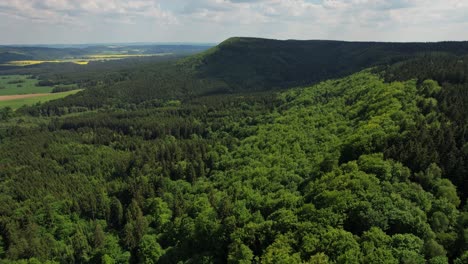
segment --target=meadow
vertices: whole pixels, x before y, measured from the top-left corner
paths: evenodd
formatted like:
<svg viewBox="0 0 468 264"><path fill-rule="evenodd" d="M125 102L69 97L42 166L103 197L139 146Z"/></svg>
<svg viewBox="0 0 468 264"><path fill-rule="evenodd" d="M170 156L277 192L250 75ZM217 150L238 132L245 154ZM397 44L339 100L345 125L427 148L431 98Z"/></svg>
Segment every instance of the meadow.
<svg viewBox="0 0 468 264"><path fill-rule="evenodd" d="M10 107L14 110L15 110L25 105L34 105L38 103L41 103L49 101L66 97L66 96L74 94L80 91L82 91L82 89L80 90L75 90L59 93L51 93L46 95L42 95L33 97L21 98L17 99L0 101L0 108L9 107Z"/></svg>
<svg viewBox="0 0 468 264"><path fill-rule="evenodd" d="M74 88L75 85L45 86L37 86L39 80L29 75L5 75L0 77L0 108L7 107L11 107L12 109L16 109L26 105L33 105L39 102L44 102L64 97L77 92L80 90L65 91L61 92L54 92L54 88L60 87L63 88Z"/></svg>
<svg viewBox="0 0 468 264"><path fill-rule="evenodd" d="M54 87L48 86L36 86L39 81L31 76L25 75L5 75L0 77L0 96L9 95L29 94L46 93L50 93Z"/></svg>

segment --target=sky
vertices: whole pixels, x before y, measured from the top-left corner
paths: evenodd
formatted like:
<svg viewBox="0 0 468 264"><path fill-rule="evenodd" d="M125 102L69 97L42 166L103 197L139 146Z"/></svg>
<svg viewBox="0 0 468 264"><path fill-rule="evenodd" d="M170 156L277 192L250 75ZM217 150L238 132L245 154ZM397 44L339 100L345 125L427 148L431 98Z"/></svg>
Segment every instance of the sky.
<svg viewBox="0 0 468 264"><path fill-rule="evenodd" d="M468 40L468 0L268 0L0 0L0 44L60 44L154 42L188 42L217 43L234 36L244 36L283 39L324 39L366 41L392 41L399 42L422 41Z"/></svg>

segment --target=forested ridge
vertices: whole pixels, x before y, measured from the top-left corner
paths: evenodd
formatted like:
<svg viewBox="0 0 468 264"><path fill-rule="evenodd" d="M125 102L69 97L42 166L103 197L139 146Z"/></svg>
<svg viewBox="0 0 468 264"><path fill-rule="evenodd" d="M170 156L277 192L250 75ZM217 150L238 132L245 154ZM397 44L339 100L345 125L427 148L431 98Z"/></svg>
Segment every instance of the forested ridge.
<svg viewBox="0 0 468 264"><path fill-rule="evenodd" d="M468 150L468 63L461 43L441 44L411 44L415 52L427 49L432 51L408 58L376 63L377 67L361 70L358 63L343 71L329 70L336 78L310 85L282 90L266 90L260 86L275 80L255 80L249 75L234 85L229 77L217 75L232 72L212 72L206 69L232 40L238 48L244 40L233 39L206 53L175 62L149 63L108 71L107 77L93 77L82 83L90 85L87 90L65 99L12 111L6 108L0 111L0 250L0 263L443 263L468 263L468 208L467 202ZM262 79L263 68L274 67L262 63L253 65ZM326 74L318 79L296 79L306 84L329 78ZM243 90L246 81L260 88ZM289 78L274 76L286 86ZM51 82L61 79L48 74ZM62 80L73 80L64 72ZM444 53L432 53L434 46Z"/></svg>
<svg viewBox="0 0 468 264"><path fill-rule="evenodd" d="M37 76L47 84L78 83L80 87L86 88L85 92L66 99L59 104L51 104L46 111L63 113L62 106L84 107L92 109L119 104L137 104L151 100L185 99L205 95L279 90L299 86L310 86L324 80L343 77L370 67L389 65L416 57L430 54L444 56L460 56L468 54L468 42L406 43L353 42L319 40L305 41L290 40L286 41L254 38L231 38L206 51L180 60L178 56L172 56L104 62L92 62L88 65L60 64L61 65L46 64L18 69L12 71ZM11 73L12 70L5 70L0 73Z"/></svg>

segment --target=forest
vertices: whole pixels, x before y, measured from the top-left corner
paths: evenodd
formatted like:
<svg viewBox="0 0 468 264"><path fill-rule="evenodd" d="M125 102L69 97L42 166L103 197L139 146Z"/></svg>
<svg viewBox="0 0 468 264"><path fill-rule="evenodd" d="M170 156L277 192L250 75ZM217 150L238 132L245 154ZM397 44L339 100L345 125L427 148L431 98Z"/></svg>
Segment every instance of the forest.
<svg viewBox="0 0 468 264"><path fill-rule="evenodd" d="M84 67L43 65L21 69L19 73L35 75L46 84L75 85L86 90L62 99L20 108L15 111L7 107L0 110L0 263L188 263L399 263L468 264L468 44L464 42L430 43L371 43L304 41L277 41L234 37L205 52L183 58L97 63ZM11 74L10 68L0 73Z"/></svg>

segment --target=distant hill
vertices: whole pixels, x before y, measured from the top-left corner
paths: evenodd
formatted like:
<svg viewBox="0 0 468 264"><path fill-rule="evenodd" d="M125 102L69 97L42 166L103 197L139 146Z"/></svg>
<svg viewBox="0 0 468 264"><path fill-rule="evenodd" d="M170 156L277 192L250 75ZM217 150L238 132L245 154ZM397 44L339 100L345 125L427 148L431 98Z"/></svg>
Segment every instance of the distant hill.
<svg viewBox="0 0 468 264"><path fill-rule="evenodd" d="M376 65L391 64L419 55L430 53L447 53L459 55L468 53L468 42L409 43L355 42L316 40L301 41L297 40L278 40L254 38L244 38L236 37L228 39L217 46L204 52L185 59L181 64L193 68L202 78L216 78L224 81L234 90L261 90L311 84L325 79L341 77L360 70Z"/></svg>
<svg viewBox="0 0 468 264"><path fill-rule="evenodd" d="M71 83L75 80L88 89L83 93L54 103L56 107L77 105L92 108L96 108L117 102L135 104L156 99L184 99L202 95L244 92L270 91L298 86L308 86L324 80L343 77L370 67L391 65L417 57L440 54L463 55L468 54L468 42L407 43L353 42L318 40L303 41L295 40L277 40L253 38L230 38L217 46L195 55L189 56L177 61L171 60L153 62L149 61L125 68L116 67L109 63L97 64L92 67L70 67L71 71L63 70L60 74L36 73L42 78L58 83L64 82ZM82 76L96 76L90 81Z"/></svg>
<svg viewBox="0 0 468 264"><path fill-rule="evenodd" d="M179 44L162 44L130 45L102 45L67 47L47 47L41 46L37 47L27 46L0 46L0 64L18 60L56 60L72 58L79 58L84 56L102 54L144 55L164 53L179 54L184 54L186 55L201 52L211 47L211 45Z"/></svg>
<svg viewBox="0 0 468 264"><path fill-rule="evenodd" d="M80 56L86 52L86 51L82 49L71 48L57 49L59 48L36 47L16 47L0 46L0 63L5 63L14 60L44 60L61 59L67 57ZM11 57L11 54L14 54L18 56Z"/></svg>

